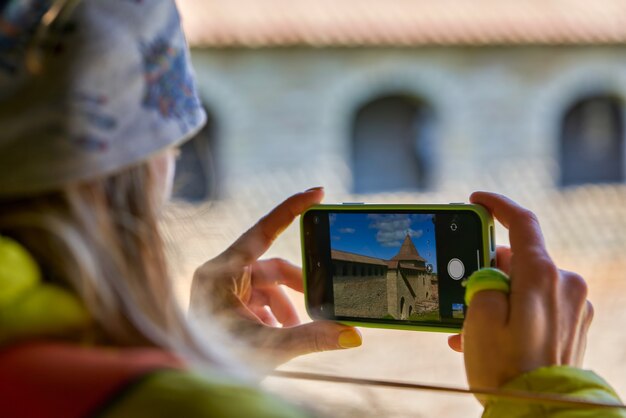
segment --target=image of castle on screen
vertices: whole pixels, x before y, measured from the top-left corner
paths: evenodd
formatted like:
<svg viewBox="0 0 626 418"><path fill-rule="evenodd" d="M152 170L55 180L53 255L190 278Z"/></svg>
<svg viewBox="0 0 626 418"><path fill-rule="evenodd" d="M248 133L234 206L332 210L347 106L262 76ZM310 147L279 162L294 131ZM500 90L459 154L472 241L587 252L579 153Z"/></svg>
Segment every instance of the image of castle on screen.
<svg viewBox="0 0 626 418"><path fill-rule="evenodd" d="M418 321L440 321L434 214L403 214L331 213L329 219L335 316L375 319L388 319Z"/></svg>

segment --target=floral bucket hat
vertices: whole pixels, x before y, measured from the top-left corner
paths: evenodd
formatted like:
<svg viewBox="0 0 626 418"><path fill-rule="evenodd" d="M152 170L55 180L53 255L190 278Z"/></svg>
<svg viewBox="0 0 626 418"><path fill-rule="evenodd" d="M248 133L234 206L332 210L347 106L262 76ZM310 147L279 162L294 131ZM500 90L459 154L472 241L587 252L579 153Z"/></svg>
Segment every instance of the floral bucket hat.
<svg viewBox="0 0 626 418"><path fill-rule="evenodd" d="M9 196L25 196L52 190L66 184L109 174L144 160L163 149L180 143L197 132L205 122L206 117L197 94L191 67L188 47L181 29L180 17L172 0L0 0L0 199Z"/></svg>

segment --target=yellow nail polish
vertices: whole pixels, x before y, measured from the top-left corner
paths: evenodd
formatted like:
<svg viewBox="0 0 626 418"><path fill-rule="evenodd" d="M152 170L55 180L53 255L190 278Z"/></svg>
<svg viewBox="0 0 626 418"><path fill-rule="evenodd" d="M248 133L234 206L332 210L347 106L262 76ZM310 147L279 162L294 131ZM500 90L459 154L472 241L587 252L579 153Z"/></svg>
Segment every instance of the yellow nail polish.
<svg viewBox="0 0 626 418"><path fill-rule="evenodd" d="M342 348L352 348L357 347L362 345L362 338L358 331L351 329L343 331L339 334L338 343Z"/></svg>

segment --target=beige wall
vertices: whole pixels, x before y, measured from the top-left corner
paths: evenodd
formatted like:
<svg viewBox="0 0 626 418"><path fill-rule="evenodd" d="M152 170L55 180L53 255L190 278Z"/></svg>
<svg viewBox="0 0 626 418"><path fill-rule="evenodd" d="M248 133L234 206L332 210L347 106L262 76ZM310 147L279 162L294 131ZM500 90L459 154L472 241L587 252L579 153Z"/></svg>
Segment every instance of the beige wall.
<svg viewBox="0 0 626 418"><path fill-rule="evenodd" d="M350 128L354 113L362 104L382 94L402 92L423 99L432 105L437 115L438 137L434 151L433 191L451 191L470 183L475 188L502 188L532 171L526 181L539 190L552 188L558 175L556 156L560 115L575 99L588 93L608 91L626 98L626 54L622 46L606 47L545 47L370 49L195 50L193 56L202 94L217 119L220 145L217 152L227 194L243 193L269 181L277 184L276 190L297 189L323 183L339 196L350 190Z"/></svg>

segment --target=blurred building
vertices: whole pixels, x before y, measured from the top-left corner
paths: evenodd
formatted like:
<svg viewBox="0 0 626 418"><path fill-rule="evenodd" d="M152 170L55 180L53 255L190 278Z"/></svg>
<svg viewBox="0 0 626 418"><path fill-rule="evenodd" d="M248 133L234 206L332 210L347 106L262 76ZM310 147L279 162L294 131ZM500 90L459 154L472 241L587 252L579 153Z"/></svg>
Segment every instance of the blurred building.
<svg viewBox="0 0 626 418"><path fill-rule="evenodd" d="M530 183L541 190L590 183L619 183L625 181L624 102L626 95L626 8L622 0L435 0L179 0L204 103L211 117L209 126L183 152L180 196L198 200L219 194L226 196L261 187L282 189L286 181L293 190L323 183L345 193L358 193L453 189L458 184L495 188L513 181Z"/></svg>

